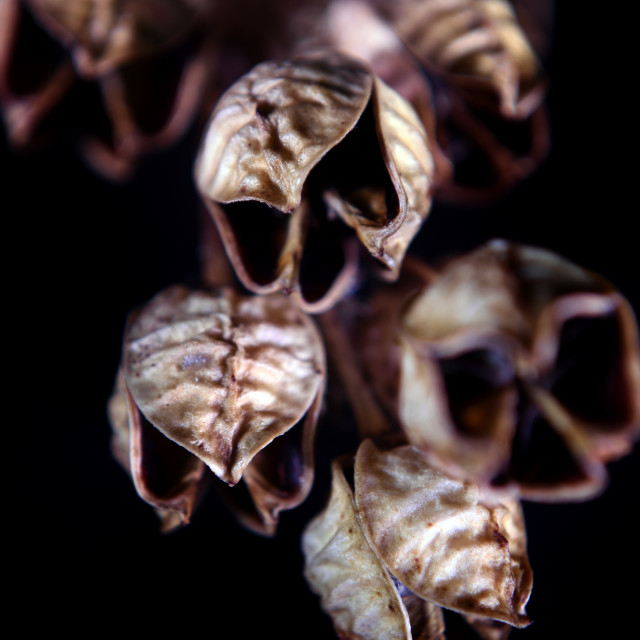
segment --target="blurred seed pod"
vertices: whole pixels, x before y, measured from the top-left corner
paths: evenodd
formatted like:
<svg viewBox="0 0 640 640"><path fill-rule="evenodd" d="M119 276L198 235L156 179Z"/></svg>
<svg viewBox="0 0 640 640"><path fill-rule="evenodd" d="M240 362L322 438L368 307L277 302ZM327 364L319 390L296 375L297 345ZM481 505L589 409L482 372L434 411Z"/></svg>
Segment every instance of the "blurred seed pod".
<svg viewBox="0 0 640 640"><path fill-rule="evenodd" d="M257 293L280 291L291 293L307 312L325 311L349 290L357 274L358 239L392 279L397 277L406 250L430 209L433 163L425 131L409 104L374 75L365 63L333 51L280 63L262 63L238 81L223 96L212 114L196 164L195 177L200 193L215 220L237 274L245 286Z"/></svg>
<svg viewBox="0 0 640 640"><path fill-rule="evenodd" d="M156 462L147 456L150 446L167 451L160 474L178 474L183 484L187 478L167 455L182 459L190 472L208 467L231 487L243 479L251 497L251 509L244 507L239 515L244 523L267 536L274 532L280 510L292 508L301 503L309 492L313 476L313 440L323 391L325 372L323 345L314 324L284 296L242 297L227 289L212 293L173 287L159 294L132 319L124 340L121 387L110 404L116 457L126 468L127 462L141 496L154 506L181 512L186 521L196 495L183 496L190 508L179 508L150 497L136 478L149 476L149 465ZM123 444L126 440L123 412L123 399L128 418L129 450Z"/></svg>
<svg viewBox="0 0 640 640"><path fill-rule="evenodd" d="M627 453L640 428L640 359L635 318L626 300L604 279L544 250L495 241L466 256L451 261L428 280L403 310L396 304L395 327L382 333L387 341L394 341L391 352L397 383L385 378L375 383L388 405L393 402L406 437L435 463L457 476L516 491L528 499L555 500L588 498L601 491L607 478L603 463ZM367 363L374 381L381 366L380 360Z"/></svg>
<svg viewBox="0 0 640 640"><path fill-rule="evenodd" d="M424 638L434 640L443 637L444 626L438 608L442 606L482 620L490 619L520 627L529 623L524 607L530 595L532 576L526 554L526 536L520 506L513 498L504 504L484 500L472 482L453 480L431 466L417 448L406 446L381 451L369 439L360 446L356 458L352 489L345 473L344 463L334 463L332 495L326 509L309 524L303 535L305 575L313 590L320 595L323 609L330 615L340 636L358 639L388 637L410 639Z"/></svg>
<svg viewBox="0 0 640 640"><path fill-rule="evenodd" d="M536 55L520 26L512 5L506 0L403 0L384 7L395 29L408 46L431 72L438 74L464 94L466 100L490 108L496 107L506 118L527 117L538 107L544 93L543 75Z"/></svg>
<svg viewBox="0 0 640 640"><path fill-rule="evenodd" d="M211 6L204 0L190 2L138 0L124 8L118 2L62 2L58 0L6 0L0 10L0 100L11 143L17 148L32 148L49 136L69 132L80 140L82 153L92 167L110 178L128 177L140 155L174 142L191 123L212 81L211 67L216 63L215 44L208 40L201 29Z"/></svg>

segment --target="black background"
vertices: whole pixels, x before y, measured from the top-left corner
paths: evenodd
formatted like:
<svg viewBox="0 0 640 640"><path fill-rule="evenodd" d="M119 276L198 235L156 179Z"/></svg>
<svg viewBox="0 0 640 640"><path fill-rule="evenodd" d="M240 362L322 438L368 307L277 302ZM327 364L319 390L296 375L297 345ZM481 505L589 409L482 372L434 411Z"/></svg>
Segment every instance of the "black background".
<svg viewBox="0 0 640 640"><path fill-rule="evenodd" d="M90 637L104 629L143 634L148 637L191 636L223 637L334 638L332 627L302 579L298 531L324 500L326 470L322 470L311 498L301 509L285 515L275 540L260 539L240 528L211 491L187 528L168 536L160 536L154 512L137 497L129 479L111 458L105 406L119 359L120 340L127 311L169 284L196 277L198 200L190 178L199 135L194 130L177 147L143 161L133 181L115 186L87 170L68 143L27 155L9 152L3 136L1 177L5 251L5 340L9 348L5 365L5 431L9 437L3 453L11 472L6 481L5 529L11 539L4 553L12 571L4 577L11 590L9 615L17 617L26 633L61 631L68 637ZM551 80L548 102L552 126L552 151L545 165L496 206L466 209L436 203L414 246L428 259L470 249L495 236L550 248L606 276L640 309L635 226L637 206L631 168L638 167L631 138L635 128L624 109L630 97L629 78L619 71L626 58L617 15L603 10L578 14L574 3L559 3L548 70ZM514 639L611 638L632 636L640 570L636 548L640 456L637 449L629 457L610 465L611 483L605 495L584 504L526 504L530 559L534 569L534 589L528 610L535 624L511 635ZM329 424L320 433L320 440L334 436L344 426Z"/></svg>

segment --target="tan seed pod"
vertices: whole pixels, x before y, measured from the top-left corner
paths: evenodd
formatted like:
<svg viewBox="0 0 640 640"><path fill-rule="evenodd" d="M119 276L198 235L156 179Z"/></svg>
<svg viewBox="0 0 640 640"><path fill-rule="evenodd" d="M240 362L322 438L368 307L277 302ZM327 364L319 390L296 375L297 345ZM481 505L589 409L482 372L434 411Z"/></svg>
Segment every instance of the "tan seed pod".
<svg viewBox="0 0 640 640"><path fill-rule="evenodd" d="M438 605L464 613L497 619L518 627L530 624L524 608L530 594L532 582L531 572L526 555L524 526L518 503L514 500L508 505L491 503L481 497L476 486L467 481L455 480L432 467L418 449L408 446L381 452L369 439L359 447L355 465L355 495L358 512L368 539L392 574L413 593Z"/></svg>
<svg viewBox="0 0 640 640"><path fill-rule="evenodd" d="M123 374L119 371L114 392L108 403L108 412L112 429L112 451L117 461L129 474L140 497L153 507L161 522L161 531L167 533L188 523L197 500L206 482L204 462L166 438L147 422L135 405L126 387Z"/></svg>
<svg viewBox="0 0 640 640"><path fill-rule="evenodd" d="M409 306L401 319L401 355L398 412L409 440L455 474L482 482L515 483L524 497L556 500L588 497L602 489L606 476L601 463L627 453L638 432L640 420L640 363L636 324L628 303L603 279L547 251L495 241L444 266Z"/></svg>
<svg viewBox="0 0 640 640"><path fill-rule="evenodd" d="M293 294L306 311L317 312L327 309L348 290L354 280L357 250L352 236L339 220L350 226L367 250L381 262L390 278L397 277L404 253L429 210L433 165L425 131L409 104L373 75L366 63L339 53L331 52L280 63L262 63L232 86L220 100L207 127L195 169L196 183L218 226L228 254L241 281L251 290L259 294L280 290Z"/></svg>
<svg viewBox="0 0 640 640"><path fill-rule="evenodd" d="M304 420L323 389L325 368L322 341L313 323L283 296L242 297L228 290L215 294L192 292L183 287L174 287L159 294L142 310L132 323L125 337L123 364L126 384L138 408L158 430L205 462L215 474L229 484L236 484L254 457L274 439Z"/></svg>
<svg viewBox="0 0 640 640"><path fill-rule="evenodd" d="M472 101L489 105L497 100L498 109L507 117L527 117L538 107L544 90L540 65L532 48L518 23L513 7L505 0L405 0L394 4L389 10L395 29L413 51L429 68L442 73Z"/></svg>
<svg viewBox="0 0 640 640"><path fill-rule="evenodd" d="M39 20L71 50L76 67L84 77L96 77L132 59L153 53L179 39L195 22L207 5L206 0L130 0L125 4L112 0L75 0L71 2L63 0L25 0Z"/></svg>
<svg viewBox="0 0 640 640"><path fill-rule="evenodd" d="M305 558L304 574L313 591L321 597L322 608L331 618L340 637L352 640L377 640L381 638L397 640L411 640L412 636L408 616L399 593L380 558L371 547L361 527L352 492L340 463L334 462L332 469L332 488L330 500L325 510L308 525L303 534L302 547Z"/></svg>

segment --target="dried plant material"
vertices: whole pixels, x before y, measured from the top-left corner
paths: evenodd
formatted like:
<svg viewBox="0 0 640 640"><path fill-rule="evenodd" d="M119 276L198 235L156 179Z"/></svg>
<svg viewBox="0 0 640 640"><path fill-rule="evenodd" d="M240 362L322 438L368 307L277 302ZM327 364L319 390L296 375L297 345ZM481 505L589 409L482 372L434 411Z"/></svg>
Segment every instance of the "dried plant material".
<svg viewBox="0 0 640 640"><path fill-rule="evenodd" d="M325 510L308 525L303 535L302 546L305 559L305 576L314 592L320 596L323 610L331 617L340 637L352 640L377 640L381 638L411 640L412 636L408 617L397 589L377 555L370 546L362 530L356 511L353 495L339 463L335 462L332 468L332 490L330 500Z"/></svg>
<svg viewBox="0 0 640 640"><path fill-rule="evenodd" d="M407 610L411 624L412 636L412 640L446 640L444 619L441 607L440 607L429 601L420 598L410 592L403 585L402 592L407 591L406 595L402 595L402 600Z"/></svg>
<svg viewBox="0 0 640 640"><path fill-rule="evenodd" d="M470 615L463 616L466 621L473 629L477 635L482 640L506 640L512 630L511 626L501 621Z"/></svg>
<svg viewBox="0 0 640 640"><path fill-rule="evenodd" d="M426 131L435 168L434 179L436 186L451 179L452 165L436 143L436 119L435 106L429 81L418 62L395 32L389 22L383 19L370 2L363 0L338 0L330 3L320 17L316 19L311 35L299 44L300 51L324 47L333 49L368 62L376 76L411 104Z"/></svg>
<svg viewBox="0 0 640 640"><path fill-rule="evenodd" d="M367 68L358 62L344 57L328 57L323 59L280 63L263 63L235 83L221 98L211 119L204 140L196 172L199 188L209 198L222 204L244 200L257 200L291 214L300 206L303 185L311 170L328 151L342 140L358 121L370 98L373 79Z"/></svg>
<svg viewBox="0 0 640 640"><path fill-rule="evenodd" d="M126 387L123 374L119 371L116 382L116 387L108 405L108 411L113 433L112 450L115 458L131 476L139 496L153 507L161 522L161 531L167 533L188 523L192 512L206 480L204 463L184 449L166 438L147 422L135 405Z"/></svg>
<svg viewBox="0 0 640 640"><path fill-rule="evenodd" d="M601 489L606 477L601 463L626 453L638 432L640 420L640 362L635 321L627 302L603 279L549 252L496 241L467 256L449 262L415 298L402 317L398 411L409 441L422 449L434 461L460 476L501 485L515 483L526 498L557 499L589 497Z"/></svg>
<svg viewBox="0 0 640 640"><path fill-rule="evenodd" d="M160 4L142 0L122 6L116 2L40 0L25 1L7 0L0 9L0 101L11 144L21 148L33 148L54 135L69 133L78 138L81 152L92 168L111 179L128 178L141 155L169 145L185 132L217 76L210 72L216 61L216 43L204 35L205 20L195 21L207 7L197 0L192 4L163 0Z"/></svg>
<svg viewBox="0 0 640 640"><path fill-rule="evenodd" d="M466 98L489 105L497 98L500 111L507 117L527 117L540 103L543 90L540 67L535 54L519 25L512 7L506 0L407 0L393 4L391 19L398 33L421 60L431 69L445 74L449 81L464 91Z"/></svg>
<svg viewBox="0 0 640 640"><path fill-rule="evenodd" d="M40 21L72 51L75 65L83 76L90 77L103 74L126 61L152 53L181 37L194 23L207 5L204 0L138 0L127 2L125 7L115 0L100 1L94 0L26 0Z"/></svg>
<svg viewBox="0 0 640 640"><path fill-rule="evenodd" d="M174 287L159 294L137 316L127 331L124 349L124 368L126 383L140 411L157 429L205 462L215 474L229 484L236 484L253 458L276 437L283 434L303 420L322 392L324 379L324 357L321 339L313 323L283 296L241 297L228 290L215 294L192 292L183 287Z"/></svg>
<svg viewBox="0 0 640 640"><path fill-rule="evenodd" d="M75 74L63 48L43 32L34 21L19 0L4 0L0 5L0 104L10 142L17 147L24 147L32 141L38 128L47 115L64 97L75 81ZM33 74L31 59L37 51L43 53L42 68Z"/></svg>
<svg viewBox="0 0 640 640"><path fill-rule="evenodd" d="M280 511L294 509L305 500L311 489L314 473L314 452L313 445L316 426L323 398L320 392L305 417L302 426L289 431L276 439L267 447L259 451L244 471L243 480L247 487L251 498L249 509L249 519L244 519L245 524L259 533L268 536L275 534ZM242 512L246 513L246 509L238 512L242 521Z"/></svg>
<svg viewBox="0 0 640 640"><path fill-rule="evenodd" d="M448 477L427 463L426 459L415 447L405 446L385 452L378 450L371 441L365 441L358 450L355 469L355 496L359 515L368 539L393 575L418 596L450 609L500 620L519 627L526 626L529 620L524 610L531 588L531 572L520 541L511 549L508 535L515 533L523 541L525 533L516 527L521 523L521 515L511 516L505 505L484 503L473 484Z"/></svg>
<svg viewBox="0 0 640 640"><path fill-rule="evenodd" d="M324 311L346 292L355 278L356 255L353 240L338 220L352 228L367 250L385 266L390 278L397 277L406 248L429 211L433 166L425 131L408 103L373 76L367 64L344 55L332 52L281 63L262 63L232 86L221 99L210 120L195 169L197 185L218 226L230 258L241 281L251 290L260 294L278 290L293 294L308 312Z"/></svg>

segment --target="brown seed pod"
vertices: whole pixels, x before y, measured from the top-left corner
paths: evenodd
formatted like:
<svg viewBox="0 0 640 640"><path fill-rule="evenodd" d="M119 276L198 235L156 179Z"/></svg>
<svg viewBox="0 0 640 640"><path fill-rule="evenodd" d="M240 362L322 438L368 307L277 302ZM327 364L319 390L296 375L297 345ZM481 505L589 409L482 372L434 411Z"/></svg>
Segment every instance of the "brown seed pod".
<svg viewBox="0 0 640 640"><path fill-rule="evenodd" d="M129 474L140 497L153 507L161 523L161 531L167 533L188 523L197 501L207 481L205 473L206 467L203 462L162 435L144 417L134 403L124 381L124 377L121 371L117 375L116 387L108 405L108 412L113 434L112 441L112 452L117 461Z"/></svg>
<svg viewBox="0 0 640 640"><path fill-rule="evenodd" d="M517 626L529 624L524 609L531 587L531 571L526 557L524 524L518 503L512 500L505 504L483 503L473 485L447 477L430 466L424 456L414 447L400 447L386 451L378 450L368 439L360 446L356 459L354 492L347 479L347 459L334 462L331 498L325 510L307 526L301 541L305 558L305 575L313 590L320 595L323 609L332 619L340 636L356 639L389 637L410 640L443 640L444 624L439 605L461 611L488 627L496 618Z"/></svg>
<svg viewBox="0 0 640 640"><path fill-rule="evenodd" d="M195 168L197 185L219 228L229 256L242 283L254 292L265 293L280 290L293 294L308 312L324 311L347 291L354 279L357 256L354 239L345 227L351 227L366 249L380 261L390 278L396 278L408 245L429 211L433 165L424 129L408 103L378 79L364 62L332 52L281 63L263 63L239 80L223 96L211 117Z"/></svg>
<svg viewBox="0 0 640 640"><path fill-rule="evenodd" d="M469 255L449 262L412 302L402 317L399 340L401 345L398 411L408 440L455 474L498 485L514 483L525 498L557 500L590 497L602 488L606 478L602 463L627 452L640 427L640 361L635 320L627 302L603 279L547 251L495 241Z"/></svg>
<svg viewBox="0 0 640 640"><path fill-rule="evenodd" d="M69 3L63 0L25 0L41 23L71 50L76 68L84 77L97 77L129 60L154 53L182 37L208 6L206 0L136 0L127 2L125 7L118 1L75 0Z"/></svg>
<svg viewBox="0 0 640 640"><path fill-rule="evenodd" d="M93 168L110 178L120 179L128 176L141 155L174 142L187 128L204 98L205 91L213 85L211 69L217 60L216 43L203 35L202 26L208 22L209 4L199 1L163 0L159 3L142 0L126 3L110 2L43 0L6 0L0 7L0 102L10 141L15 147L31 148L54 133L47 128L57 113L64 118L73 133L80 139L82 153Z"/></svg>
<svg viewBox="0 0 640 640"><path fill-rule="evenodd" d="M375 640L382 637L400 640L411 640L410 622L400 595L380 558L369 544L357 514L353 493L338 462L334 462L332 469L332 491L330 500L325 510L308 525L302 537L302 547L305 558L305 576L314 592L320 595L323 610L331 617L340 637L362 640Z"/></svg>
<svg viewBox="0 0 640 640"><path fill-rule="evenodd" d="M544 90L544 84L538 59L519 25L512 6L505 0L406 0L393 3L388 11L395 29L420 60L434 72L443 74L448 81L462 91L467 99L486 106L496 105L505 117L525 117L531 114L540 103Z"/></svg>
<svg viewBox="0 0 640 640"><path fill-rule="evenodd" d="M283 296L241 297L229 290L208 293L173 287L159 294L135 316L126 332L123 353L123 378L129 398L128 423L132 432L148 437L148 428L165 443L165 450L176 449L198 468L204 462L219 478L234 486L243 476L250 493L255 517L248 524L262 533L273 534L279 511L297 506L309 493L313 474L313 440L324 384L325 370L323 346L315 325L293 303ZM116 403L112 412L115 432L120 430L122 412ZM130 453L132 473L134 469L135 444L132 434ZM294 426L299 434L294 439L288 433ZM264 450L275 440L273 451ZM137 482L138 492L147 499Z"/></svg>
<svg viewBox="0 0 640 640"><path fill-rule="evenodd" d="M358 450L355 466L355 494L360 518L369 540L393 575L416 595L447 608L465 613L498 619L520 628L530 623L523 609L531 592L532 575L526 554L526 539L523 520L519 505L515 500L500 504L485 500L471 482L452 479L428 464L426 459L415 447L401 447L384 452L376 448L371 441L365 441Z"/></svg>

